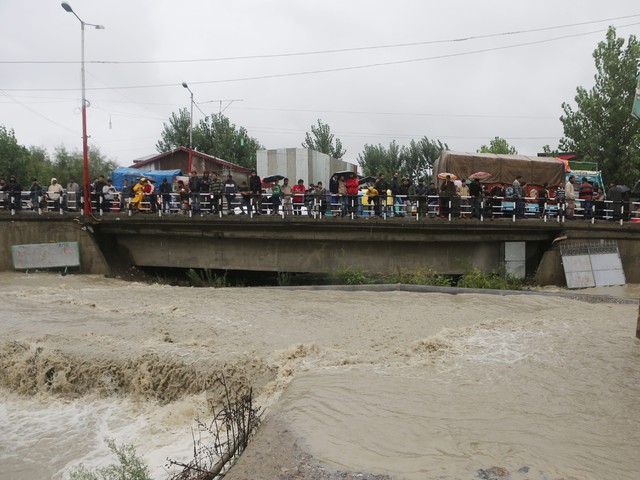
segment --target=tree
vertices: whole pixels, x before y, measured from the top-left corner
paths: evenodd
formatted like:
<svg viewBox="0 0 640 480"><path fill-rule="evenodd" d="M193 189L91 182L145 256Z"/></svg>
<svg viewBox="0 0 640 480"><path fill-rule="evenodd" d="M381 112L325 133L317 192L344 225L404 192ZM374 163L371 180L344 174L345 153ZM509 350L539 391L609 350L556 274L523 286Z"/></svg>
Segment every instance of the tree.
<svg viewBox="0 0 640 480"><path fill-rule="evenodd" d="M14 130L10 130L5 127L0 125L0 177L6 178L10 175L14 175L23 182L27 174L25 170L25 164L29 153L26 147L19 144L15 136Z"/></svg>
<svg viewBox="0 0 640 480"><path fill-rule="evenodd" d="M163 124L163 130L161 134L161 138L156 144L156 148L159 153L170 151L180 146L189 147L189 139L190 115L187 109L185 108L179 110L177 114L173 111L169 119L169 124Z"/></svg>
<svg viewBox="0 0 640 480"><path fill-rule="evenodd" d="M448 145L441 142L442 141L429 140L426 136L418 141L412 140L408 147L402 147L400 154L401 167L398 172L408 177L410 181L415 183L420 179L427 179L431 174L433 164L440 155L442 151L448 149Z"/></svg>
<svg viewBox="0 0 640 480"><path fill-rule="evenodd" d="M617 38L615 28L610 26L606 35L606 40L599 43L593 53L596 69L595 84L589 91L579 85L574 101L577 107L575 111L566 101L562 105L565 114L560 117L564 131L564 136L560 141L559 148L563 151L575 152L581 160L598 162L607 180L615 179L620 183L631 184L640 177L640 122L631 117L636 81L637 64L640 59L640 45L635 36L630 35L625 47L625 38Z"/></svg>
<svg viewBox="0 0 640 480"><path fill-rule="evenodd" d="M81 151L68 152L64 146L56 148L51 166L52 176L56 177L59 183L66 185L70 178L75 178L76 182L82 185L83 181L83 156ZM89 182L93 181L96 176L103 175L107 178L114 169L118 167L117 163L103 156L99 149L92 146L89 150L88 165L89 163Z"/></svg>
<svg viewBox="0 0 640 480"><path fill-rule="evenodd" d="M236 128L236 126L230 122L229 118L221 114L215 114L200 121L196 130L194 130L194 145L198 145L198 150L244 167L249 168L255 168L257 157L256 152L260 149L264 148L257 139L250 137L247 131L244 127Z"/></svg>
<svg viewBox="0 0 640 480"><path fill-rule="evenodd" d="M313 125L311 127L311 133L307 132L306 133L305 141L302 143L302 147L315 150L337 159L341 159L347 151L342 148L342 143L340 139L336 138L334 143L334 136L331 132L329 125L322 122L320 118L317 121L317 126Z"/></svg>
<svg viewBox="0 0 640 480"><path fill-rule="evenodd" d="M478 151L478 153L485 153L502 154L515 155L518 153L515 147L509 145L505 139L496 136L494 139L490 140L488 148L486 145L482 145Z"/></svg>
<svg viewBox="0 0 640 480"><path fill-rule="evenodd" d="M363 152L358 155L358 163L365 175L377 176L380 172L389 177L393 172L399 171L401 166L400 148L394 140L389 145L388 149L382 145L371 145L365 144Z"/></svg>
<svg viewBox="0 0 640 480"><path fill-rule="evenodd" d="M263 148L258 140L249 136L247 130L243 127L238 128L230 122L229 118L221 114L206 117L193 127L192 135L193 139L193 149L248 168L255 168L256 162L256 151ZM170 151L179 146L189 147L190 115L186 108L170 115L169 124L165 123L161 134L161 138L156 144L156 149L160 152Z"/></svg>

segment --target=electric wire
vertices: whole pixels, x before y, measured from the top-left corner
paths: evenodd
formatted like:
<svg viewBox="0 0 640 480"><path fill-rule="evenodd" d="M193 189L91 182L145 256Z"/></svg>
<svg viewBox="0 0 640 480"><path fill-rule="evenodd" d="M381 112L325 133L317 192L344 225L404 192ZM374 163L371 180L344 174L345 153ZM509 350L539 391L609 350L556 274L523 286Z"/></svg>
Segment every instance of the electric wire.
<svg viewBox="0 0 640 480"><path fill-rule="evenodd" d="M304 56L360 51L386 49L449 43L458 43L474 40L517 35L583 26L592 24L639 17L640 13L617 17L560 25L479 35L455 38L393 44L367 46L299 52L236 56L212 58L156 60L135 60L127 61L93 60L85 61L85 63L98 64L160 64L183 63L213 62L258 59ZM76 60L70 61L43 61L27 60L5 61L0 60L0 64L76 64L81 62Z"/></svg>
<svg viewBox="0 0 640 480"><path fill-rule="evenodd" d="M216 80L190 81L190 85L216 84L290 77L359 70L385 66L394 66L419 62L467 56L490 52L500 51L522 47L547 43L570 38L574 38L603 32L603 30L595 30L593 31L566 35L545 39L487 48L476 50L423 57L401 60L331 68L305 71L232 78ZM101 90L111 90L142 89L176 87L182 83L171 83L106 87L94 87L85 89L94 91ZM4 88L5 91L20 91L24 92L47 91L72 91L77 89L69 88ZM622 28L639 25L640 22L617 27Z"/></svg>

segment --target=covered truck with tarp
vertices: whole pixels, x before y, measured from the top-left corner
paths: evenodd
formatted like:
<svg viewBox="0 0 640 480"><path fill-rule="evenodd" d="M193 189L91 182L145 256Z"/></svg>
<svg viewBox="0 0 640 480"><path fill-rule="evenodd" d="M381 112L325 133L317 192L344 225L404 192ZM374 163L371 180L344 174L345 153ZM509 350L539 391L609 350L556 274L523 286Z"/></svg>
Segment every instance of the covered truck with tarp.
<svg viewBox="0 0 640 480"><path fill-rule="evenodd" d="M117 190L121 190L125 179L129 182L129 186L136 182L142 177L149 178L157 184L161 183L166 178L169 184L173 184L176 177L181 174L181 170L177 169L173 170L146 170L123 167L118 167L112 172L111 177L113 184Z"/></svg>
<svg viewBox="0 0 640 480"><path fill-rule="evenodd" d="M477 172L486 172L481 181L488 184L503 183L511 184L518 175L522 175L524 181L529 185L536 185L540 186L546 183L550 186L555 186L565 181L565 163L553 157L543 157L519 155L510 155L483 153L470 153L445 150L433 164L433 177L436 178L439 174L448 173L455 175L459 179L467 179Z"/></svg>

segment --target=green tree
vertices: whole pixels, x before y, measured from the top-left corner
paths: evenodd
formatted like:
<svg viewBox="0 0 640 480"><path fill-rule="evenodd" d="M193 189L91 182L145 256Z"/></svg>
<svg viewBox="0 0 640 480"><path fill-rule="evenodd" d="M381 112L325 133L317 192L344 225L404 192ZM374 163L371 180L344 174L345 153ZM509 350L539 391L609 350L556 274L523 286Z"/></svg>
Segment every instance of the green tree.
<svg viewBox="0 0 640 480"><path fill-rule="evenodd" d="M28 174L26 171L26 164L29 154L28 149L18 143L13 129L8 129L4 126L0 125L0 176L7 178L10 175L14 175L22 182L24 182Z"/></svg>
<svg viewBox="0 0 640 480"><path fill-rule="evenodd" d="M57 170L54 170L53 165L45 148L31 146L28 150L28 156L26 157L23 174L24 180L25 182L33 178L37 178L40 182L41 185L48 185L51 178L57 176Z"/></svg>
<svg viewBox="0 0 640 480"><path fill-rule="evenodd" d="M179 110L177 114L173 111L169 119L169 123L164 123L161 138L156 144L156 148L159 153L170 151L178 147L189 147L189 139L190 115L187 109L185 108Z"/></svg>
<svg viewBox="0 0 640 480"><path fill-rule="evenodd" d="M342 143L340 139L334 137L332 133L329 125L322 122L321 119L317 119L317 125L311 125L311 133L307 132L302 147L315 150L337 159L341 159L347 151L342 148Z"/></svg>
<svg viewBox="0 0 640 480"><path fill-rule="evenodd" d="M620 183L631 184L640 177L640 122L631 117L636 81L637 65L640 58L640 45L635 36L630 35L625 45L625 38L618 38L614 27L609 27L605 41L600 41L593 53L596 69L595 84L589 91L579 85L574 100L577 106L575 111L567 102L561 104L565 114L560 117L564 131L564 136L560 141L559 148L563 151L576 152L581 160L598 162L606 180L616 179Z"/></svg>
<svg viewBox="0 0 640 480"><path fill-rule="evenodd" d="M384 173L388 178L393 172L400 171L401 166L400 149L395 140L390 143L388 149L381 144L375 145L365 144L363 152L358 155L358 163L365 175L377 176L380 173Z"/></svg>
<svg viewBox="0 0 640 480"><path fill-rule="evenodd" d="M83 181L83 156L81 151L68 152L64 145L55 149L51 166L52 176L55 176L62 185L66 185L70 178L75 178L76 182L82 185ZM99 149L92 146L89 150L88 162L89 166L89 181L92 182L94 178L100 175L109 176L114 169L118 167L117 163L103 156Z"/></svg>
<svg viewBox="0 0 640 480"><path fill-rule="evenodd" d="M416 183L420 178L428 180L431 174L433 165L435 161L440 155L442 151L448 149L448 145L438 140L429 140L426 136L418 141L412 140L408 146L402 148L400 154L400 159L401 165L399 171L402 175L408 177L412 183Z"/></svg>
<svg viewBox="0 0 640 480"><path fill-rule="evenodd" d="M515 147L509 145L505 139L496 136L494 139L490 140L489 145L490 146L482 145L478 151L478 153L484 153L503 154L514 155L518 154L518 153Z"/></svg>
<svg viewBox="0 0 640 480"><path fill-rule="evenodd" d="M257 156L256 154L257 150L264 148L257 139L250 137L246 129L243 126L238 128L230 122L229 118L221 114L215 114L200 121L196 130L194 130L194 145L197 145L198 150L244 167L249 168L255 168Z"/></svg>
<svg viewBox="0 0 640 480"><path fill-rule="evenodd" d="M216 114L203 118L198 124L193 126L192 136L194 149L199 151L248 168L256 168L256 151L263 148L258 140L250 136L244 127L237 127L230 122L229 118L221 114ZM161 134L161 138L156 144L156 149L160 152L170 151L179 146L189 147L189 139L190 117L186 108L173 113L169 120L169 124L165 123Z"/></svg>

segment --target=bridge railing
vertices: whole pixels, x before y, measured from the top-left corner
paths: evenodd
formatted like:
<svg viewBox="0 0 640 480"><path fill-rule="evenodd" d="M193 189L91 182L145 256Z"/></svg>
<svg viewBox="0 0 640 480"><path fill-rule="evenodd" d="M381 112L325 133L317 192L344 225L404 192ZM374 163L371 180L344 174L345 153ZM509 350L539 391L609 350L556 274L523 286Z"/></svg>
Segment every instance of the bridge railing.
<svg viewBox="0 0 640 480"><path fill-rule="evenodd" d="M640 201L574 200L572 209L570 201L529 197L522 198L457 196L453 197L404 195L368 197L364 195L316 195L303 197L302 202L290 195L275 199L267 195L261 196L236 194L232 195L200 193L198 205L192 196L175 193L146 195L135 209L130 200L118 191L113 197L95 194L91 197L93 211L99 214L127 212L128 216L136 212L155 213L159 215L184 214L214 215L218 216L244 214L248 215L307 216L318 219L326 217L371 218L400 218L420 220L438 218L450 221L461 219L475 218L481 221L499 219L515 221L519 219L535 219L562 222L572 219L594 222L600 220L640 222ZM42 194L26 191L13 195L5 191L0 193L0 210L11 211L12 215L21 210L35 212L82 213L83 200L81 194L65 191L57 202Z"/></svg>

